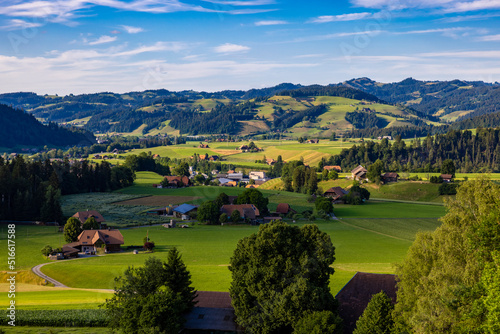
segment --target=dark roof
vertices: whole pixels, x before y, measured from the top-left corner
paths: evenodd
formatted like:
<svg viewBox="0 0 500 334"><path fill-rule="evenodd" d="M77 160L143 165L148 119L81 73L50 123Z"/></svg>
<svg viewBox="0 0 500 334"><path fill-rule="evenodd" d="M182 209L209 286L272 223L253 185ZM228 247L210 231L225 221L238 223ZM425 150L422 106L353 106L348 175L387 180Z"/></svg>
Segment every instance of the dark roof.
<svg viewBox="0 0 500 334"><path fill-rule="evenodd" d="M367 171L363 166L359 165L357 167L353 169L351 173L355 175L362 173L366 173Z"/></svg>
<svg viewBox="0 0 500 334"><path fill-rule="evenodd" d="M333 187L325 191L324 195L329 194L334 194L340 197L345 195L349 192L348 191L343 189L344 188L338 187Z"/></svg>
<svg viewBox="0 0 500 334"><path fill-rule="evenodd" d="M185 214L197 208L197 207L190 204L182 204L173 210L173 211L178 212L182 214Z"/></svg>
<svg viewBox="0 0 500 334"><path fill-rule="evenodd" d="M71 254L76 254L80 251L77 249L72 247L67 244L62 247L63 254L66 256L70 255Z"/></svg>
<svg viewBox="0 0 500 334"><path fill-rule="evenodd" d="M450 174L442 174L439 176L443 179L451 179L454 177Z"/></svg>
<svg viewBox="0 0 500 334"><path fill-rule="evenodd" d="M260 215L260 213L258 209L252 204L238 204L236 205L223 205L221 209L221 212L225 213L230 216L231 215L233 211L238 210L240 213L240 217L254 219L258 216Z"/></svg>
<svg viewBox="0 0 500 334"><path fill-rule="evenodd" d="M396 300L396 276L389 274L380 274L357 272L354 276L342 289L336 296L339 303L339 314L344 321L344 333L352 333L355 327L356 322L361 315L368 304L372 296L382 291L384 291L392 300L394 304Z"/></svg>
<svg viewBox="0 0 500 334"><path fill-rule="evenodd" d="M195 299L197 307L214 308L232 308L231 302L231 298L229 292L202 291L197 291L197 296Z"/></svg>
<svg viewBox="0 0 500 334"><path fill-rule="evenodd" d="M390 172L383 174L382 177L385 178L397 178L399 177L398 173L394 172Z"/></svg>
<svg viewBox="0 0 500 334"><path fill-rule="evenodd" d="M192 311L185 316L186 321L183 328L194 330L215 331L241 332L242 331L235 322L234 308L216 308L194 307Z"/></svg>
<svg viewBox="0 0 500 334"><path fill-rule="evenodd" d="M83 211L75 213L73 216L74 217L78 219L82 224L90 217L94 217L97 222L100 223L105 221L105 220L102 215L98 212L94 210L86 210L88 211Z"/></svg>

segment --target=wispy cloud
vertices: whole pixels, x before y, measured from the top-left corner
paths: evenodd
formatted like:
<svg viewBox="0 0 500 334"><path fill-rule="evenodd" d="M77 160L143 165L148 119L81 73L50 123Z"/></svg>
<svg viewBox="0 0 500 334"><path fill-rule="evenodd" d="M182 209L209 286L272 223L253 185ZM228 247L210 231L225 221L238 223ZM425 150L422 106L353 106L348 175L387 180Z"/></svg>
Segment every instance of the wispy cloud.
<svg viewBox="0 0 500 334"><path fill-rule="evenodd" d="M351 2L354 6L366 8L386 8L390 10L400 10L412 8L433 8L442 10L445 12L452 13L476 11L483 10L500 9L500 0L465 0L461 1L453 0L421 0L417 1L413 0L351 0Z"/></svg>
<svg viewBox="0 0 500 334"><path fill-rule="evenodd" d="M364 19L368 18L373 17L373 14L368 12L365 12L361 13L355 13L336 15L326 15L317 17L310 20L309 22L316 23L342 22L343 21L352 21Z"/></svg>
<svg viewBox="0 0 500 334"><path fill-rule="evenodd" d="M0 26L1 31L2 30L12 30L25 29L29 29L36 28L42 26L42 24L40 23L32 22L28 22L24 20L18 19L11 19L8 24L4 26Z"/></svg>
<svg viewBox="0 0 500 334"><path fill-rule="evenodd" d="M438 52L422 53L418 56L426 57L430 57L465 58L488 59L496 59L500 58L500 51L493 50L493 51L490 50L486 51L461 51L453 52L455 51L445 52Z"/></svg>
<svg viewBox="0 0 500 334"><path fill-rule="evenodd" d="M500 34L496 34L498 35L489 35L478 37L477 40L482 41L500 41Z"/></svg>
<svg viewBox="0 0 500 334"><path fill-rule="evenodd" d="M92 41L87 44L92 45L98 45L113 42L117 40L117 37L115 36L110 36L104 35L94 41Z"/></svg>
<svg viewBox="0 0 500 334"><path fill-rule="evenodd" d="M420 34L441 33L445 33L456 32L460 31L471 30L471 28L465 27L455 27L451 28L444 28L430 29L418 30L414 30L399 32L394 32L393 34L397 35L414 34Z"/></svg>
<svg viewBox="0 0 500 334"><path fill-rule="evenodd" d="M272 0L242 0L238 1L234 0L202 0L206 2L222 5L237 6L256 6L271 5L276 3L276 1Z"/></svg>
<svg viewBox="0 0 500 334"><path fill-rule="evenodd" d="M288 24L289 22L282 20L261 20L263 21L259 21L255 22L255 26L266 26L277 25L281 25Z"/></svg>
<svg viewBox="0 0 500 334"><path fill-rule="evenodd" d="M225 43L214 48L214 51L218 53L231 53L244 52L250 50L250 47L245 46L241 45L233 44L229 43Z"/></svg>
<svg viewBox="0 0 500 334"><path fill-rule="evenodd" d="M144 31L144 29L140 27L136 27L124 25L122 25L121 28L126 31L126 32L130 34L134 34L139 33Z"/></svg>

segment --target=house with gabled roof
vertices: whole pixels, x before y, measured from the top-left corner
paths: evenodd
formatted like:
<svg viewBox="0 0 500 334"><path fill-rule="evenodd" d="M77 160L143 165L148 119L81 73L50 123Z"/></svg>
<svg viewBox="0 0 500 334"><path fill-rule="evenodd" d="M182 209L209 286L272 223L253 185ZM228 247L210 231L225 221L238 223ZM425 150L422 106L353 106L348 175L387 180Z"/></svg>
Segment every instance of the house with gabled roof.
<svg viewBox="0 0 500 334"><path fill-rule="evenodd" d="M324 192L323 196L327 198L331 198L334 202L339 200L345 195L349 192L348 191L340 187L331 187L331 188Z"/></svg>
<svg viewBox="0 0 500 334"><path fill-rule="evenodd" d="M353 180L363 180L367 178L367 171L363 166L359 165L351 171L351 175Z"/></svg>
<svg viewBox="0 0 500 334"><path fill-rule="evenodd" d="M70 243L63 246L63 251L65 246L70 253L75 252L71 248L76 249L82 252L95 252L99 249L104 248L105 252L115 252L121 250L121 245L124 244L124 240L123 236L119 230L113 229L108 229L102 230L85 230L81 232L76 242Z"/></svg>
<svg viewBox="0 0 500 334"><path fill-rule="evenodd" d="M76 212L72 217L76 218L81 222L82 226L88 218L92 217L100 224L106 220L104 218L98 211L94 210L86 210L88 211L84 211Z"/></svg>
<svg viewBox="0 0 500 334"><path fill-rule="evenodd" d="M296 213L296 211L290 207L290 205L286 203L279 203L276 210L276 213L286 215L291 212L294 213Z"/></svg>
<svg viewBox="0 0 500 334"><path fill-rule="evenodd" d="M229 217L232 213L232 212L236 210L240 212L240 217L244 219L248 218L251 219L256 219L260 214L259 210L252 204L234 204L230 205L224 205L220 208L221 213L226 213Z"/></svg>
<svg viewBox="0 0 500 334"><path fill-rule="evenodd" d="M185 220L190 219L190 214L192 214L196 211L198 207L190 204L182 204L177 207L173 209L173 212L176 217Z"/></svg>
<svg viewBox="0 0 500 334"><path fill-rule="evenodd" d="M399 177L398 173L394 172L388 172L383 174L382 173L381 178L382 182L386 183L393 182L398 182L398 177Z"/></svg>
<svg viewBox="0 0 500 334"><path fill-rule="evenodd" d="M165 176L166 181L167 180L169 188L170 187L188 187L189 185L189 178L186 176Z"/></svg>
<svg viewBox="0 0 500 334"><path fill-rule="evenodd" d="M341 171L341 166L333 165L335 166L325 166L322 168L329 171L334 170L340 173Z"/></svg>

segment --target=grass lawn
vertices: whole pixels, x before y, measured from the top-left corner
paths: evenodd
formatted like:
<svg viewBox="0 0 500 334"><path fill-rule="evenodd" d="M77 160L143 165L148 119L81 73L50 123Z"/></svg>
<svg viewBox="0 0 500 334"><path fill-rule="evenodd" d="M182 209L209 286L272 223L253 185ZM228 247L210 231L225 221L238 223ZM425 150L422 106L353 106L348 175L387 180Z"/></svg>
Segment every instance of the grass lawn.
<svg viewBox="0 0 500 334"><path fill-rule="evenodd" d="M352 205L338 204L334 205L334 213L337 217L344 218L424 218L438 218L444 216L446 212L445 206L435 205L431 205L408 203L374 201L370 200L362 205Z"/></svg>

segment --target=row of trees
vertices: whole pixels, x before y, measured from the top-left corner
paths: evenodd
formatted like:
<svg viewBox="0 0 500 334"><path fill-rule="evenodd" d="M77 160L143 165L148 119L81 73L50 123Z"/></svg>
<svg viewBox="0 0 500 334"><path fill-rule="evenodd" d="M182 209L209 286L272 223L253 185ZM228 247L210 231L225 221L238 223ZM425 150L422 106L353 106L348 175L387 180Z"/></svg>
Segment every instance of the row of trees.
<svg viewBox="0 0 500 334"><path fill-rule="evenodd" d="M296 161L291 161L284 164L282 168L281 177L286 191L290 191L300 193L314 194L318 188L318 184L317 171L315 167L310 167L304 165L303 161L298 160Z"/></svg>
<svg viewBox="0 0 500 334"><path fill-rule="evenodd" d="M500 129L477 129L475 135L470 131L459 131L453 130L443 135L427 136L423 141L418 138L408 145L398 137L392 143L385 139L378 143L370 141L355 145L348 149L343 149L341 153L322 160L319 165L320 169L325 165L338 165L347 170L351 169L358 165L369 165L380 159L384 165L384 170L389 171L428 172L439 172L444 161L448 159L453 160L457 169L461 172L491 172L500 171Z"/></svg>
<svg viewBox="0 0 500 334"><path fill-rule="evenodd" d="M121 166L112 168L108 163L104 162L100 164L90 165L87 161L77 162L70 164L68 160L51 162L47 160L43 162L37 161L26 161L21 155L10 161L4 161L0 156L0 219L7 220L37 220L62 222L62 213L60 203L60 195L90 192L103 192L118 189L132 184L136 175L129 168Z"/></svg>

